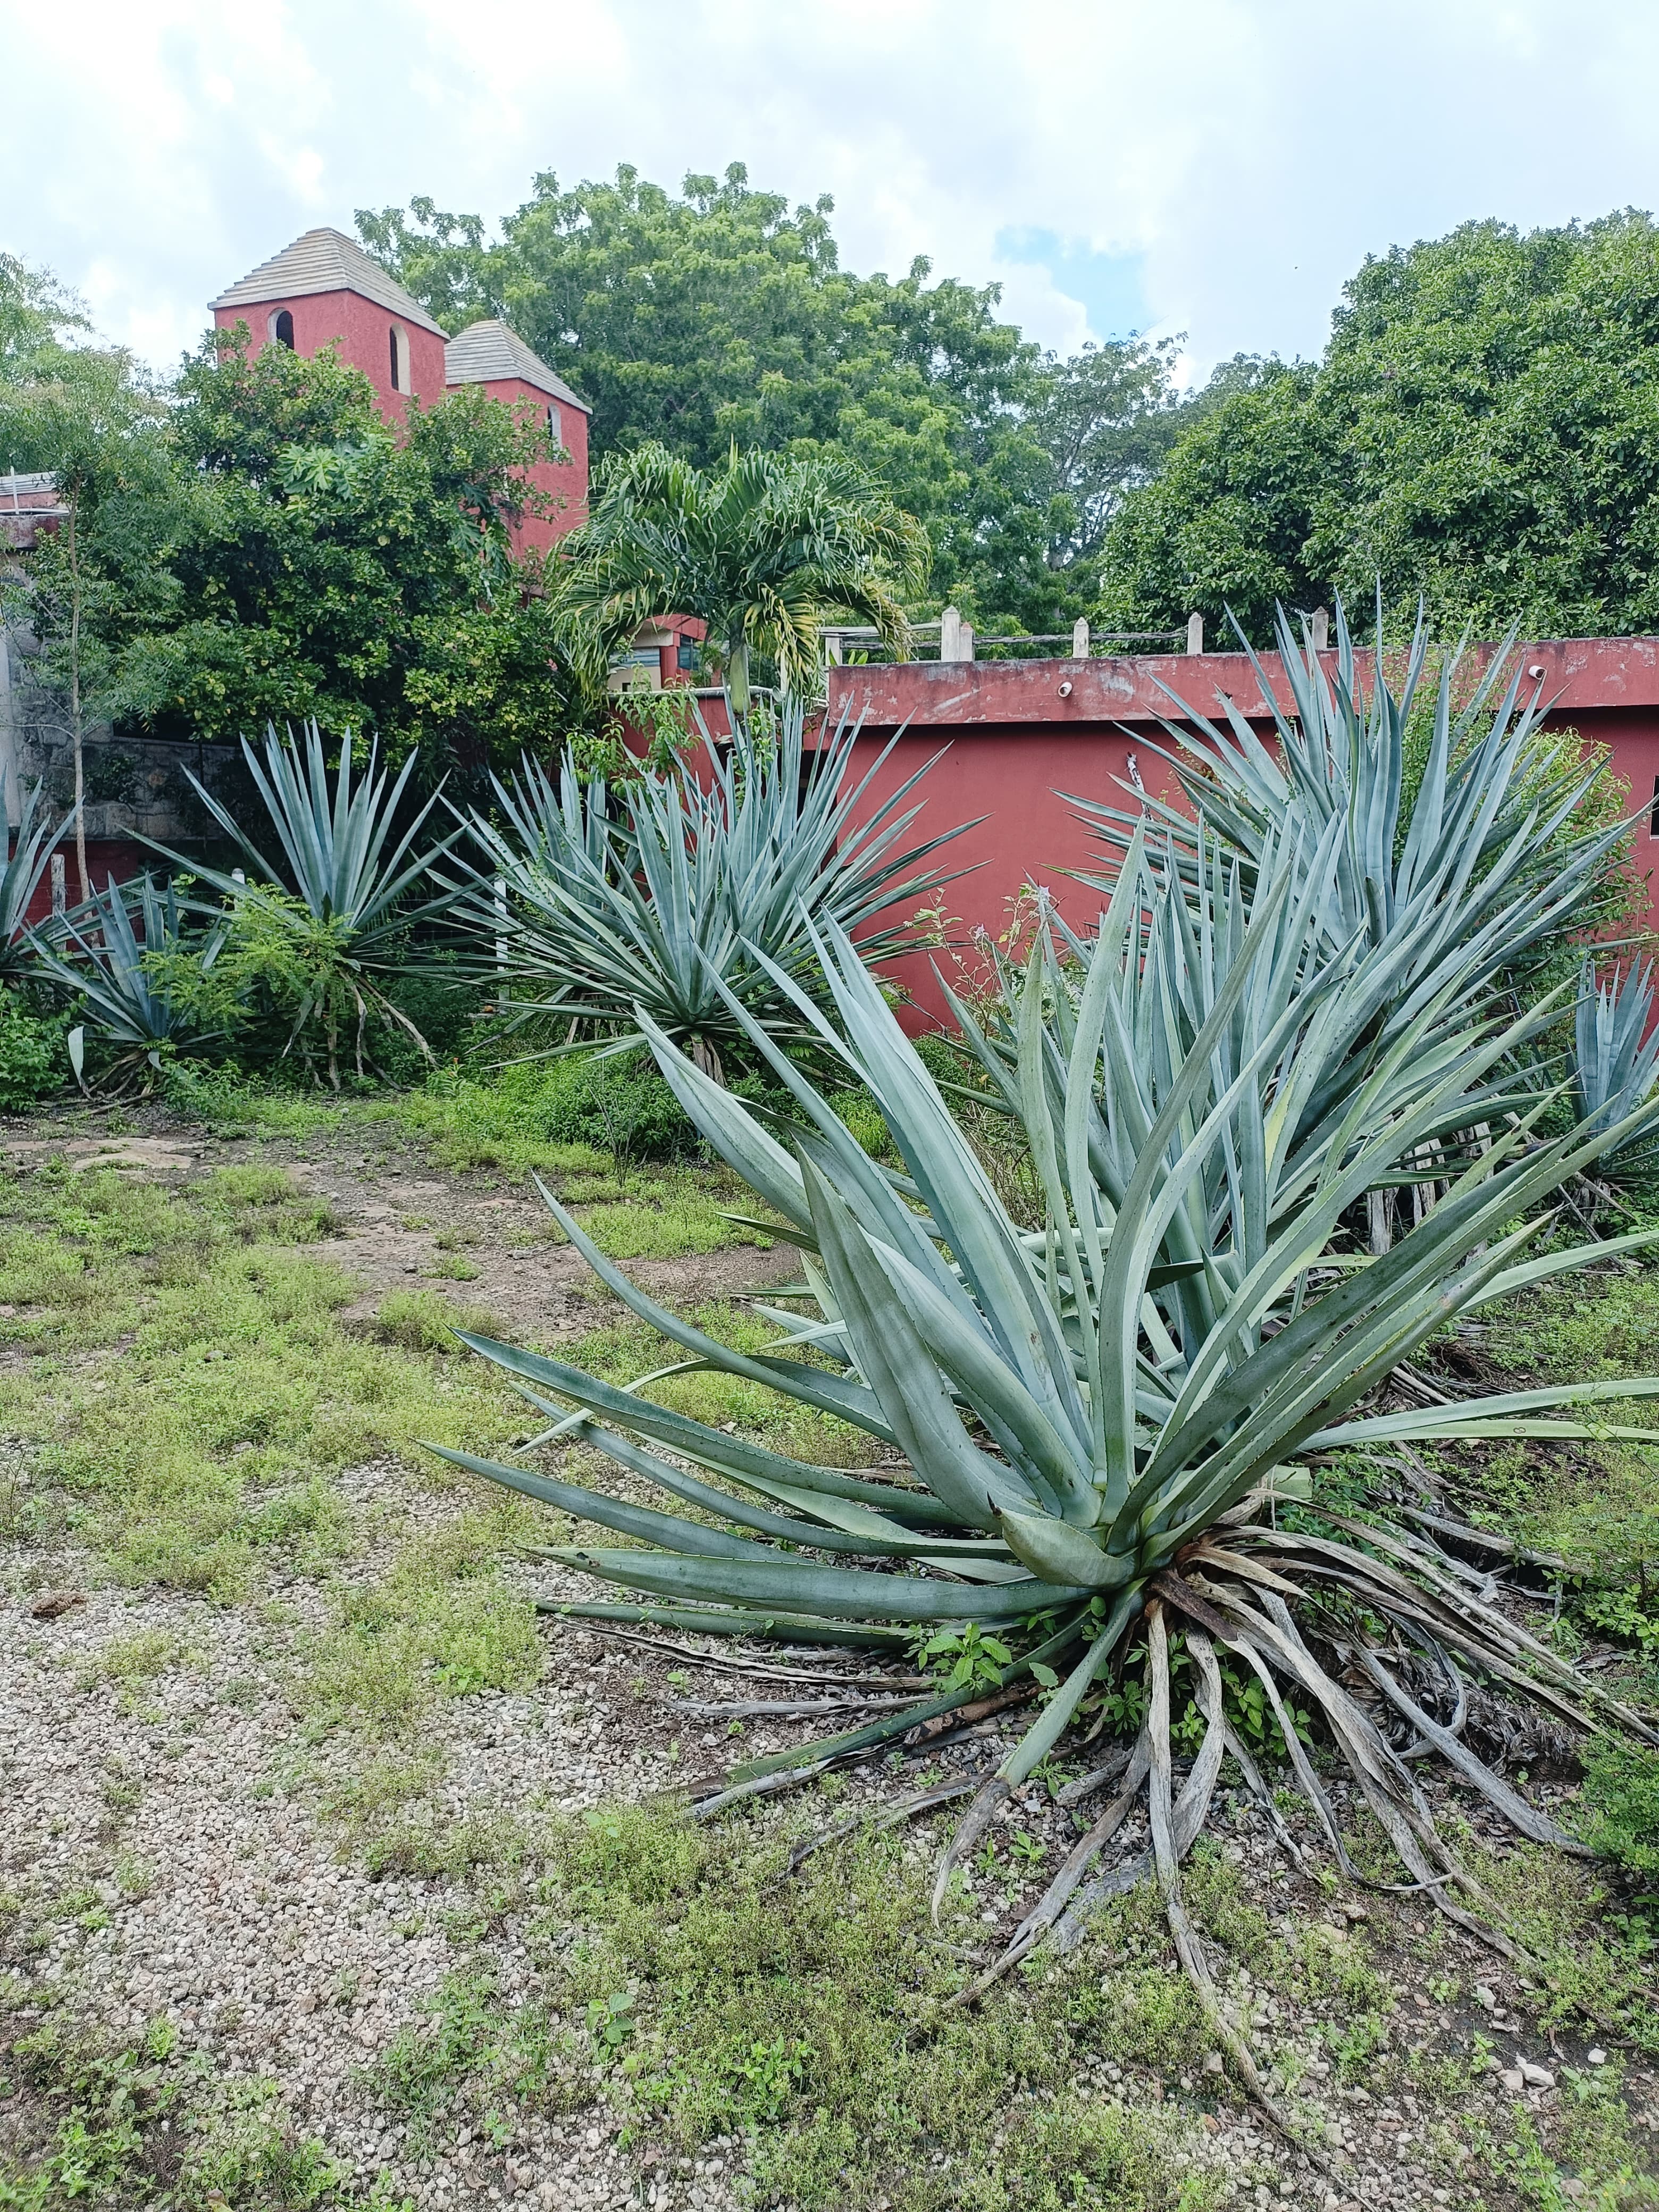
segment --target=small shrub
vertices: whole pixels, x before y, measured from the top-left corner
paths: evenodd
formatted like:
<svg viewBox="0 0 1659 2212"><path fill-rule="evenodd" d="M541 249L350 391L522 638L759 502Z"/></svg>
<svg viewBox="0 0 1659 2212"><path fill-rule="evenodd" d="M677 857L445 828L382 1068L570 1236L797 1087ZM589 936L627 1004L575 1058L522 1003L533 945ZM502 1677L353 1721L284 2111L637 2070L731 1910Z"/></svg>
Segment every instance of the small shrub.
<svg viewBox="0 0 1659 2212"><path fill-rule="evenodd" d="M450 1353L460 1349L456 1332L464 1329L480 1334L498 1334L501 1324L486 1307L455 1305L432 1291L398 1291L386 1294L380 1302L372 1326L374 1334L382 1341L411 1351Z"/></svg>
<svg viewBox="0 0 1659 2212"><path fill-rule="evenodd" d="M1659 1892L1659 1751L1602 1736L1594 1741L1585 1754L1583 1794L1586 1814L1583 1828L1586 1842L1618 1862L1649 1891Z"/></svg>
<svg viewBox="0 0 1659 2212"><path fill-rule="evenodd" d="M65 1024L61 1017L42 1017L32 1012L18 993L0 990L0 1110L22 1111L61 1087L70 1073L64 1041Z"/></svg>

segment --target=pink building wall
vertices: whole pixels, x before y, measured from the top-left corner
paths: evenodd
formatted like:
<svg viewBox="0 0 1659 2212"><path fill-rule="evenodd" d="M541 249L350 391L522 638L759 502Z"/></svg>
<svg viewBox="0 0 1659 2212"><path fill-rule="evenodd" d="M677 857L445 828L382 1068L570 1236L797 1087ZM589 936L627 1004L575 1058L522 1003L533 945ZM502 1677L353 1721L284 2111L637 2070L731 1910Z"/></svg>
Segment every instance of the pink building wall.
<svg viewBox="0 0 1659 2212"><path fill-rule="evenodd" d="M1253 669L1243 653L1014 663L916 663L831 669L828 707L832 722L844 711L864 717L852 773L860 776L896 732L897 744L871 789L876 805L927 759L948 746L916 793L921 809L910 835L920 838L984 817L944 851L940 865L972 870L943 892L956 951L908 957L894 970L915 1002L920 1026L945 1017L933 963L950 977L959 957L973 969L972 933L1003 935L1028 882L1045 887L1072 926L1085 929L1096 920L1101 900L1070 872L1098 870L1103 849L1064 793L1133 806L1131 760L1148 792L1175 797L1175 778L1152 746L1168 744L1158 719L1182 720L1164 684L1199 713L1220 720L1219 695L1228 695L1261 734L1273 726ZM1610 746L1613 773L1628 786L1637 823L1634 865L1649 886L1645 928L1659 933L1659 639L1554 641L1517 648L1522 670L1541 670L1548 725ZM1291 696L1278 655L1262 662L1273 692L1289 706ZM1471 648L1471 665L1483 666L1493 647Z"/></svg>
<svg viewBox="0 0 1659 2212"><path fill-rule="evenodd" d="M534 421L544 423L550 406L555 410L558 422L558 441L569 457L565 463L540 463L525 472L536 489L562 503L547 516L527 514L514 535L518 546L536 553L544 553L554 543L586 520L589 462L587 416L580 408L558 401L520 379L489 380L478 386L490 398L512 406L528 408ZM457 385L452 390L469 388Z"/></svg>
<svg viewBox="0 0 1659 2212"><path fill-rule="evenodd" d="M410 394L429 407L446 395L445 341L438 332L402 318L354 292L343 290L214 309L216 327L232 330L239 320L247 323L255 353L275 340L276 318L284 310L293 316L295 351L313 356L331 343L337 345L342 360L363 372L373 386L380 409L388 420L403 421ZM393 390L391 377L391 338L394 328L404 334L408 349L410 393Z"/></svg>

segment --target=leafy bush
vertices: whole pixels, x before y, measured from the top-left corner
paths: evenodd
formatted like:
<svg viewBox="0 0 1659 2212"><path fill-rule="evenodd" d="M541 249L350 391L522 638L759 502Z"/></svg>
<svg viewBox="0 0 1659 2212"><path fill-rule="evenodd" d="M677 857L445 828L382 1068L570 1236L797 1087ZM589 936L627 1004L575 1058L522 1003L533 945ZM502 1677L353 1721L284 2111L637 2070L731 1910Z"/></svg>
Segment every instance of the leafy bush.
<svg viewBox="0 0 1659 2212"><path fill-rule="evenodd" d="M1613 1858L1651 1890L1659 1891L1659 1751L1610 1737L1598 1737L1588 1747L1584 1757L1585 1840L1595 1849Z"/></svg>
<svg viewBox="0 0 1659 2212"><path fill-rule="evenodd" d="M69 1064L64 1042L64 1024L61 1017L40 1017L15 992L0 989L0 1108L15 1112L27 1108L59 1088L69 1074Z"/></svg>
<svg viewBox="0 0 1659 2212"><path fill-rule="evenodd" d="M424 1132L447 1140L452 1153L473 1148L478 1158L531 1167L542 1147L580 1147L623 1161L687 1159L698 1155L702 1139L672 1091L644 1051L625 1054L592 1053L506 1065L481 1081L453 1065L433 1074L424 1087L404 1103L403 1117ZM763 1077L750 1074L732 1083L732 1094L763 1109L786 1106L787 1095Z"/></svg>

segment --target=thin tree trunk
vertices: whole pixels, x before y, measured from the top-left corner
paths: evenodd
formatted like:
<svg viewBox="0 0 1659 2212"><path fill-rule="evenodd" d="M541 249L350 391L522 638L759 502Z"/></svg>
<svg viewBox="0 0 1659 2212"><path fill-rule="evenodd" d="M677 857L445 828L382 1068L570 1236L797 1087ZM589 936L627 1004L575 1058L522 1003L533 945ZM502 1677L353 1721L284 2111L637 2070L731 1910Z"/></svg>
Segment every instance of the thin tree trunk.
<svg viewBox="0 0 1659 2212"><path fill-rule="evenodd" d="M727 684L734 714L746 719L750 707L749 649L746 640L740 635L733 642L727 663Z"/></svg>
<svg viewBox="0 0 1659 2212"><path fill-rule="evenodd" d="M70 581L70 661L71 729L74 780L74 812L77 868L81 900L84 904L90 897L84 811L84 775L80 655L82 592L77 538L78 494L72 490L66 500L66 537Z"/></svg>

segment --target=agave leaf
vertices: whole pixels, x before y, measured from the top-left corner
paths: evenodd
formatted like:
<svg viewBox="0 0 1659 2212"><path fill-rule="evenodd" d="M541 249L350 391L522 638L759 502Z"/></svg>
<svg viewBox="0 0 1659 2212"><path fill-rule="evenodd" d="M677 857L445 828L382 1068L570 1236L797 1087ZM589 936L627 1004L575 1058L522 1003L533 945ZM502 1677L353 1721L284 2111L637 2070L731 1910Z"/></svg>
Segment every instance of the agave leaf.
<svg viewBox="0 0 1659 2212"><path fill-rule="evenodd" d="M755 1607L779 1604L830 1619L945 1623L956 1621L1010 1622L1088 1598L1093 1593L1081 1587L1055 1585L1032 1577L996 1589L949 1581L818 1566L791 1558L764 1561L690 1559L644 1551L590 1551L561 1548L556 1555L605 1579L663 1595L710 1598Z"/></svg>

